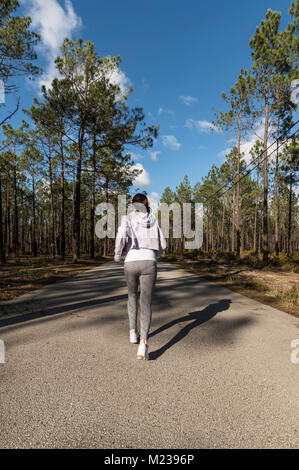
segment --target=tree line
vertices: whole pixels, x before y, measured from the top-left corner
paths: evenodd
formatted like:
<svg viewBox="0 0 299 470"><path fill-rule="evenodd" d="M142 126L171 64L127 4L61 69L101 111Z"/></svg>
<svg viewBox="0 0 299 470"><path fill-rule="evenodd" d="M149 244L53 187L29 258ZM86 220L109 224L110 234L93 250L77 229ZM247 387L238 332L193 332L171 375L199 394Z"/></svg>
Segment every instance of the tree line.
<svg viewBox="0 0 299 470"><path fill-rule="evenodd" d="M116 203L119 194L127 194L130 200L130 188L140 172L135 167L127 146L151 147L158 134L158 126L145 124L142 107L129 107L129 98L133 88L124 89L113 79L119 72L121 57L100 57L92 42L65 38L55 62L58 76L48 88L43 87L39 98L35 98L30 109L23 110L24 118L19 128L14 128L9 121L19 109L19 98L13 111L8 112L5 103L0 104L0 125L3 133L0 148L0 259L4 263L7 256L50 254L53 258L71 255L74 261L79 260L81 253L89 253L92 259L96 254L106 255L113 250L113 240L95 238L95 212L97 204L102 201ZM262 252L264 261L268 260L269 252L285 250L290 256L298 247L298 194L295 189L298 179L298 133L288 131L295 123L294 119L296 108L293 85L298 77L297 61L299 48L298 35L299 0L291 2L289 12L291 19L285 30L281 30L281 13L269 9L250 41L252 64L249 70L241 69L236 83L228 92L222 94L225 106L224 110L215 113L212 129L237 142L220 167L213 165L207 176L191 188L187 175L177 189L166 188L160 202L202 202L204 207L204 250L219 249L236 252L239 257L244 248ZM1 0L0 21L0 80L4 83L6 94L18 96L17 77L28 77L33 79L43 71L33 63L37 57L35 50L40 36L32 31L30 17L19 18L16 14L19 5L18 0ZM242 144L250 134L258 136L249 156L255 169L247 173L247 164L242 153ZM168 250L182 249L183 239L178 240L170 236ZM268 149L273 139L276 145Z"/></svg>
<svg viewBox="0 0 299 470"><path fill-rule="evenodd" d="M299 180L299 158L298 125L294 118L296 109L296 83L298 85L298 63L299 41L298 37L299 11L299 0L290 4L289 12L291 19L285 30L280 30L281 20L281 13L269 9L249 42L251 52L252 66L247 70L241 69L236 82L227 93L221 93L226 106L225 111L215 111L215 119L212 123L212 130L233 139L235 144L219 168L214 164L206 177L192 188L187 175L174 192L167 186L160 201L169 203L193 201L202 203L204 208L204 240L203 249L208 250L215 249L235 251L238 257L243 250L248 249L263 253L263 262L268 262L270 252L274 251L277 256L283 249L290 257L299 247L299 216L297 184ZM249 156L241 152L242 144L250 134L257 137ZM182 250L183 240L171 239L168 247ZM250 162L252 170L247 170Z"/></svg>
<svg viewBox="0 0 299 470"><path fill-rule="evenodd" d="M144 149L152 146L158 134L158 126L145 124L143 109L139 107L131 108L127 102L132 88L124 89L113 79L119 72L121 57L99 57L92 42L79 39L75 41L66 38L61 47L61 53L54 61L60 78L55 78L49 88L42 87L42 99L35 98L30 109L23 110L25 115L20 128L14 129L8 121L18 109L19 101L14 112L2 118L1 124L3 135L0 158L0 254L2 263L10 255L51 253L52 257L60 256L63 260L67 254L71 254L74 261L79 260L81 252L89 253L92 259L96 252L106 255L111 247L111 240L97 240L95 236L95 209L98 202L114 202L119 194L129 194L129 189L140 170L135 169L131 155L125 150L128 146L139 146ZM34 47L40 39L38 35L30 31L31 18L20 18L14 15L19 5L17 0L6 0L1 3L0 26L1 60L0 65L0 77L5 83L6 92L17 93L17 88L12 82L17 75L34 77L42 71L32 64L36 57Z"/></svg>

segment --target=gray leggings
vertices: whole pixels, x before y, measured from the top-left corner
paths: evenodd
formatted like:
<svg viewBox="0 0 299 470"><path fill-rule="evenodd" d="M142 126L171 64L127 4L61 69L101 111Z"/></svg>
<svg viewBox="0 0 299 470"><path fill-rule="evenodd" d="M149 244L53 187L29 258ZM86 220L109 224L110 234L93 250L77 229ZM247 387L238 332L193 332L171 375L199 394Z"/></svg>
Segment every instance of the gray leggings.
<svg viewBox="0 0 299 470"><path fill-rule="evenodd" d="M130 261L124 263L125 276L128 288L128 305L129 327L131 329L137 329L137 306L138 286L140 281L140 339L147 339L151 321L152 312L151 308L152 294L157 274L156 262L151 260L141 260L139 261Z"/></svg>

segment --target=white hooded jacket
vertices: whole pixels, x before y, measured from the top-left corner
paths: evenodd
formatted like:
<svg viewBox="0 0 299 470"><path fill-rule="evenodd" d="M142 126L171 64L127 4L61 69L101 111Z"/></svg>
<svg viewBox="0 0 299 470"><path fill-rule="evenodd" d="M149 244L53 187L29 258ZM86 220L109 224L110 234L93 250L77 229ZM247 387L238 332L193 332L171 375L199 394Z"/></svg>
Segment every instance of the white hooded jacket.
<svg viewBox="0 0 299 470"><path fill-rule="evenodd" d="M138 211L134 211L123 217L115 241L115 255L114 257L115 261L119 261L125 244L127 242L127 252L131 249L138 249L143 248L155 250L159 255L166 247L166 240L156 219L152 214L150 214Z"/></svg>

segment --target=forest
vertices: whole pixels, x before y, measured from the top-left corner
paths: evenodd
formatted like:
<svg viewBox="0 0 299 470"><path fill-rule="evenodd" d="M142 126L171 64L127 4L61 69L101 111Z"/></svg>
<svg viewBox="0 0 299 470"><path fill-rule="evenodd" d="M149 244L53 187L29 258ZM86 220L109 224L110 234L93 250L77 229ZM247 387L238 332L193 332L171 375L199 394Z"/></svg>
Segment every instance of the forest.
<svg viewBox="0 0 299 470"><path fill-rule="evenodd" d="M263 262L268 263L270 253L277 257L283 251L290 258L299 248L299 214L298 197L299 165L297 96L298 78L298 35L299 1L291 3L289 11L293 19L284 32L280 30L281 14L269 9L249 42L251 50L252 65L249 70L241 69L236 82L227 93L223 92L222 97L227 110L215 112L212 131L228 136L235 144L219 168L214 163L207 176L192 187L186 174L180 184L173 190L167 186L160 201L165 203L194 201L202 203L204 208L204 236L203 251L215 250L233 252L239 257L244 250L251 250L255 253L262 253ZM247 135L254 135L257 139L247 155L241 152L242 143ZM179 239L170 239L170 250L182 250L183 241Z"/></svg>
<svg viewBox="0 0 299 470"><path fill-rule="evenodd" d="M118 194L126 194L130 200L133 182L138 173L127 147L135 146L146 149L152 146L159 133L159 126L146 123L142 107L129 107L128 100L133 87L125 91L111 79L120 67L121 57L100 57L92 42L65 38L55 62L59 78L55 78L49 88L43 87L41 96L35 98L30 109L23 109L22 125L16 129L9 123L13 115L20 112L19 100L14 110L8 113L4 101L0 106L1 141L0 146L0 257L2 265L10 258L47 256L64 260L69 256L76 263L83 254L93 259L97 256L107 256L113 253L114 241L110 239L99 240L95 235L96 205L104 201L116 204ZM208 174L192 187L187 174L174 190L167 186L163 193L160 202L202 202L204 209L203 251L234 252L238 258L245 249L262 254L263 263L267 263L271 254L278 256L282 252L291 258L299 249L299 215L298 194L299 169L297 104L298 68L298 34L299 0L292 2L289 9L290 21L285 30L281 30L281 13L269 9L249 40L252 64L248 70L241 69L234 84L229 91L222 93L223 110L215 111L212 131L226 136L235 145L219 167L213 164ZM42 72L35 64L39 36L31 30L29 17L18 18L16 11L19 5L17 0L1 0L0 27L0 77L6 93L17 96L20 92L15 82L17 77L35 77ZM256 141L248 156L241 152L242 144L247 135L256 135ZM183 251L183 240L169 237L167 252Z"/></svg>

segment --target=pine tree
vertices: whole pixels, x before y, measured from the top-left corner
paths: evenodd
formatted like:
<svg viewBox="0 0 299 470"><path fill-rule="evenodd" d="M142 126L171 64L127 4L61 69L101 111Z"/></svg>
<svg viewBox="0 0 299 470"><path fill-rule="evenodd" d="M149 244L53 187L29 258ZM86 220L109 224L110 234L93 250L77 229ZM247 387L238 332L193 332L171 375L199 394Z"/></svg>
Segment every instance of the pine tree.
<svg viewBox="0 0 299 470"><path fill-rule="evenodd" d="M252 49L251 55L253 60L252 71L255 81L255 92L257 100L260 102L260 109L263 113L264 123L264 184L263 207L263 261L268 263L269 249L268 216L268 156L267 151L269 135L269 130L271 123L271 104L275 98L275 83L280 75L288 73L289 69L288 55L289 47L288 41L284 40L284 34L279 32L281 13L268 9L266 15L266 19L261 21L261 27L257 26L254 36L250 40L249 44Z"/></svg>
<svg viewBox="0 0 299 470"><path fill-rule="evenodd" d="M240 204L240 176L241 154L241 141L243 134L253 127L253 122L252 118L253 114L250 105L252 97L253 87L254 80L247 71L242 69L236 82L235 87L231 87L229 95L222 93L223 99L228 103L230 108L228 112L224 112L216 113L217 121L213 123L216 127L228 132L232 132L237 141L237 151L238 161L237 159L236 194L237 220L237 255L240 256L241 217Z"/></svg>

